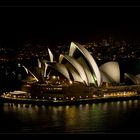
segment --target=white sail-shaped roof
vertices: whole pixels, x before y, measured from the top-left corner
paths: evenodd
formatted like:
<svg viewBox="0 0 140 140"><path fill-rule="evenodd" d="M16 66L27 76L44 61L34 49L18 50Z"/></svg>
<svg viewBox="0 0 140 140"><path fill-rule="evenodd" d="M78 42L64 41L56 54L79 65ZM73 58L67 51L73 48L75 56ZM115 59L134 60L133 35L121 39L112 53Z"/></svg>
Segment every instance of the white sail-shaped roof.
<svg viewBox="0 0 140 140"><path fill-rule="evenodd" d="M100 66L99 68L102 73L102 76L105 72L106 75L104 75L107 79L107 74L108 76L108 81L109 83L112 78L112 82L119 83L120 83L120 68L118 62L112 61L110 62L108 62ZM106 82L105 80L104 82Z"/></svg>
<svg viewBox="0 0 140 140"><path fill-rule="evenodd" d="M70 63L66 63L65 65L67 68L69 72L72 76L72 78L73 78L75 82L79 82L84 83L82 78L81 77L75 69Z"/></svg>
<svg viewBox="0 0 140 140"><path fill-rule="evenodd" d="M72 57L67 55L63 55L64 58L74 67L81 77L82 80L83 78L84 84L85 82L87 86L88 84L88 80L85 72L83 67L77 62L79 61L77 61ZM61 61L62 59L62 54L61 56ZM59 56L59 58L60 58L60 57Z"/></svg>
<svg viewBox="0 0 140 140"><path fill-rule="evenodd" d="M77 60L82 66L83 67L87 77L88 81L88 85L93 84L96 86L97 86L96 76L95 78L94 74L93 76L87 64L83 58L84 57L79 57Z"/></svg>
<svg viewBox="0 0 140 140"><path fill-rule="evenodd" d="M44 77L48 76L46 74L46 73L48 66L48 64L47 63L43 63L45 64L44 73Z"/></svg>
<svg viewBox="0 0 140 140"><path fill-rule="evenodd" d="M113 83L115 82L109 75L104 72L100 70L102 82Z"/></svg>
<svg viewBox="0 0 140 140"><path fill-rule="evenodd" d="M49 65L50 66L59 72L70 81L71 80L69 74L69 73L65 65L64 64L56 63L57 64Z"/></svg>
<svg viewBox="0 0 140 140"><path fill-rule="evenodd" d="M46 73L47 71L48 65L46 60L41 60L41 65L42 63L41 67L44 77L48 76L47 75Z"/></svg>
<svg viewBox="0 0 140 140"><path fill-rule="evenodd" d="M38 64L38 68L41 68L41 62L38 58L37 60Z"/></svg>
<svg viewBox="0 0 140 140"><path fill-rule="evenodd" d="M49 58L50 56L50 62L53 62L53 55L50 49L48 47Z"/></svg>
<svg viewBox="0 0 140 140"><path fill-rule="evenodd" d="M64 57L61 53L59 56L59 63L61 63Z"/></svg>
<svg viewBox="0 0 140 140"><path fill-rule="evenodd" d="M101 82L101 77L99 69L94 59L88 51L88 50L81 45L77 43L71 42L69 53L69 55L73 57L74 53L76 50L76 48L79 50L87 61L92 71L92 75L96 77L97 79L97 86L100 86Z"/></svg>
<svg viewBox="0 0 140 140"><path fill-rule="evenodd" d="M29 73L33 76L36 81L39 81L39 79L28 69L23 65L22 67L27 71L28 71L27 74L29 74Z"/></svg>
<svg viewBox="0 0 140 140"><path fill-rule="evenodd" d="M140 78L131 74L127 73L124 73L124 76L126 80L127 78L131 80L134 84L139 85L140 83Z"/></svg>

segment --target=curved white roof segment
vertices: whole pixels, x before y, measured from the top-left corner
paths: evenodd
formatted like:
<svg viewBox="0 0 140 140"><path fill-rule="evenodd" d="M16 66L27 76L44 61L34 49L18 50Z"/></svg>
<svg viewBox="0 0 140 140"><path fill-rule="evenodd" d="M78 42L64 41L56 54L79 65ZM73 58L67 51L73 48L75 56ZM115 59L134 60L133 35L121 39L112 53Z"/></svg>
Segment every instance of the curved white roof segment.
<svg viewBox="0 0 140 140"><path fill-rule="evenodd" d="M28 69L23 65L22 67L27 71L29 72L27 73L29 73L34 77L36 81L39 81L39 79Z"/></svg>
<svg viewBox="0 0 140 140"><path fill-rule="evenodd" d="M70 63L66 63L65 66L66 66L68 70L71 74L74 80L75 81L83 83L83 79L81 77L75 69Z"/></svg>
<svg viewBox="0 0 140 140"><path fill-rule="evenodd" d="M134 84L139 85L140 83L140 78L131 74L127 73L124 73L125 79L127 78L131 80Z"/></svg>
<svg viewBox="0 0 140 140"><path fill-rule="evenodd" d="M100 70L102 81L102 82L113 83L115 82L109 75L104 72Z"/></svg>
<svg viewBox="0 0 140 140"><path fill-rule="evenodd" d="M29 71L24 65L23 65L22 67L23 67L28 75Z"/></svg>
<svg viewBox="0 0 140 140"><path fill-rule="evenodd" d="M59 56L59 63L61 63L64 57L61 53Z"/></svg>
<svg viewBox="0 0 140 140"><path fill-rule="evenodd" d="M93 84L96 86L98 86L97 83L96 78L95 80L94 74L93 76L87 64L83 58L84 57L79 57L77 60L83 67L87 77L88 81L88 85Z"/></svg>
<svg viewBox="0 0 140 140"><path fill-rule="evenodd" d="M73 56L78 46L73 42L71 42L69 52L69 56Z"/></svg>
<svg viewBox="0 0 140 140"><path fill-rule="evenodd" d="M81 77L82 80L83 78L84 84L85 82L87 86L88 84L88 80L85 72L83 67L77 62L79 61L77 61L72 57L67 55L63 55L64 58L74 67ZM62 58L62 55L61 56Z"/></svg>
<svg viewBox="0 0 140 140"><path fill-rule="evenodd" d="M43 74L45 78L47 76L46 72L48 67L47 61L43 60L40 62L42 63L42 67L41 67L44 74Z"/></svg>
<svg viewBox="0 0 140 140"><path fill-rule="evenodd" d="M53 62L53 55L50 49L48 47L49 58L50 56L50 62Z"/></svg>
<svg viewBox="0 0 140 140"><path fill-rule="evenodd" d="M70 56L74 56L73 55L76 50L76 48L81 52L89 64L91 68L93 77L95 75L97 79L97 85L100 86L101 82L101 77L99 69L94 59L88 51L87 49L86 49L81 45L77 43L71 42L69 53Z"/></svg>
<svg viewBox="0 0 140 140"><path fill-rule="evenodd" d="M109 77L108 81L111 81L109 79L111 78L113 81L112 82L120 83L120 68L118 62L112 61L110 62L108 62L104 64L99 67L100 71L101 71L107 75L108 75L108 79Z"/></svg>
<svg viewBox="0 0 140 140"><path fill-rule="evenodd" d="M48 76L46 74L46 73L48 66L48 64L47 63L43 63L45 64L44 73L44 77Z"/></svg>
<svg viewBox="0 0 140 140"><path fill-rule="evenodd" d="M48 65L53 68L59 72L64 76L70 81L71 80L69 74L69 73L65 65L58 63L54 64L56 65Z"/></svg>
<svg viewBox="0 0 140 140"><path fill-rule="evenodd" d="M41 62L38 58L37 60L38 64L38 68L41 68Z"/></svg>

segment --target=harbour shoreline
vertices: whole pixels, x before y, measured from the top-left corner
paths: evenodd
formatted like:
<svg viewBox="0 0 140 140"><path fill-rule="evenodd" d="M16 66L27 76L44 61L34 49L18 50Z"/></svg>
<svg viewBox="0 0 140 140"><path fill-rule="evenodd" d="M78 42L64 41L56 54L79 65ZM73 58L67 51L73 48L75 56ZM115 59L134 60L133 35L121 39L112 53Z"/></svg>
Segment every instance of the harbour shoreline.
<svg viewBox="0 0 140 140"><path fill-rule="evenodd" d="M111 102L121 101L136 100L140 100L140 95L138 94L139 95L120 97L110 97L104 98L106 97L100 97L89 99L72 100L67 100L53 101L38 99L19 99L9 98L5 98L1 96L0 99L1 102L4 103L8 103L23 104L28 104L43 105L71 105L86 104L100 103Z"/></svg>

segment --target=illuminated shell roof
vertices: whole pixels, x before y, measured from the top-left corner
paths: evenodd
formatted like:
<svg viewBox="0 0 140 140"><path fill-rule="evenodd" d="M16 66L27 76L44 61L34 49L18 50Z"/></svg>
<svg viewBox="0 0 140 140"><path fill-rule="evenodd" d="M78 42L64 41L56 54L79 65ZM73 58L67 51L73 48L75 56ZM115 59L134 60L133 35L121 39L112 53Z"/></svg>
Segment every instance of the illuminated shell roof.
<svg viewBox="0 0 140 140"><path fill-rule="evenodd" d="M88 50L81 45L77 43L73 42L71 42L69 53L69 55L73 57L74 53L75 53L76 49L78 49L84 57L88 63L90 67L92 76L94 77L95 81L96 82L97 82L96 86L100 86L101 82L101 77L99 69L94 59L88 51Z"/></svg>
<svg viewBox="0 0 140 140"><path fill-rule="evenodd" d="M136 76L133 75L128 73L124 73L124 77L126 81L127 79L131 80L134 84L139 85L140 83L140 75L136 75Z"/></svg>
<svg viewBox="0 0 140 140"><path fill-rule="evenodd" d="M64 64L56 63L57 64L49 65L49 66L53 68L59 72L64 76L70 81L71 81L68 70L67 69L65 65Z"/></svg>
<svg viewBox="0 0 140 140"><path fill-rule="evenodd" d="M49 58L50 56L50 62L53 62L53 55L50 49L48 47Z"/></svg>
<svg viewBox="0 0 140 140"><path fill-rule="evenodd" d="M84 57L79 57L77 60L83 67L87 77L88 81L88 85L93 85L97 86L97 81L95 75L92 75L91 71L88 65L83 58Z"/></svg>
<svg viewBox="0 0 140 140"><path fill-rule="evenodd" d="M64 55L60 54L59 58L59 62L54 64L53 55L49 48L48 50L49 56L50 57L50 61L48 62L40 61L38 58L38 66L44 73L44 78L46 75L46 71L48 66L52 67L54 69L66 77L69 81L73 80L74 81L82 82L84 84L90 86L88 85L93 85L97 87L101 85L101 75L98 67L94 59L85 47L77 43L71 42L69 53L69 55ZM80 57L76 58L74 56L76 49L79 56ZM63 60L65 57L66 62L64 65ZM45 65L41 64L43 63L47 65Z"/></svg>
<svg viewBox="0 0 140 140"><path fill-rule="evenodd" d="M39 81L39 79L28 69L23 65L24 66L22 66L30 77L30 75L35 79L33 80Z"/></svg>
<svg viewBox="0 0 140 140"><path fill-rule="evenodd" d="M72 76L72 77L75 82L79 82L83 83L83 79L81 77L75 69L70 63L66 63L65 65Z"/></svg>
<svg viewBox="0 0 140 140"><path fill-rule="evenodd" d="M112 83L116 82L114 83L120 83L120 68L118 62L112 61L110 62L108 62L104 64L99 67L102 77L102 81L105 82L114 82Z"/></svg>
<svg viewBox="0 0 140 140"><path fill-rule="evenodd" d="M113 83L115 82L109 75L102 71L100 71L102 79L102 82Z"/></svg>
<svg viewBox="0 0 140 140"><path fill-rule="evenodd" d="M88 85L87 77L83 67L80 65L77 60L70 56L69 55L63 55L63 58L65 58L76 70L85 84L86 83ZM72 72L71 70L70 71ZM62 55L61 56L62 57ZM61 58L62 59L62 58ZM62 60L61 61L62 61ZM71 69L71 68L70 68Z"/></svg>

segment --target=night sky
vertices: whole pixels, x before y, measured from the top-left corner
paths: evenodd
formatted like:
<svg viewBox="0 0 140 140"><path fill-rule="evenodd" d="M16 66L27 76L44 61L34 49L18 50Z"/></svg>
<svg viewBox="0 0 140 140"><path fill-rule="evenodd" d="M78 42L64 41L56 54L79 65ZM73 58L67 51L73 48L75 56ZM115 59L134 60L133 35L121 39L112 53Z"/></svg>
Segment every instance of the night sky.
<svg viewBox="0 0 140 140"><path fill-rule="evenodd" d="M15 45L24 43L28 41L37 42L43 42L56 43L60 42L63 43L71 41L87 42L90 41L99 40L103 38L111 36L116 39L125 40L135 40L140 41L140 24L139 20L140 16L140 7L81 7L72 7L66 6L59 7L1 7L0 10L1 15L0 18L0 38L1 44Z"/></svg>

